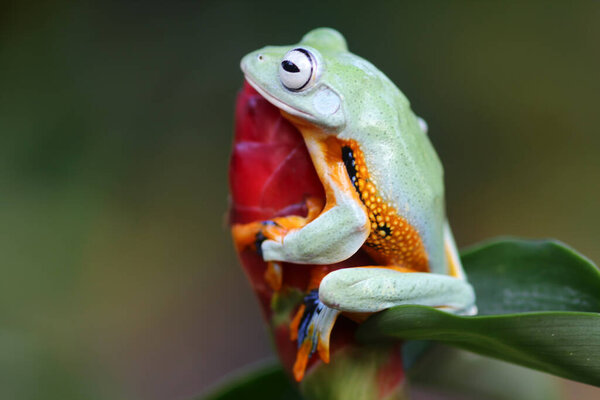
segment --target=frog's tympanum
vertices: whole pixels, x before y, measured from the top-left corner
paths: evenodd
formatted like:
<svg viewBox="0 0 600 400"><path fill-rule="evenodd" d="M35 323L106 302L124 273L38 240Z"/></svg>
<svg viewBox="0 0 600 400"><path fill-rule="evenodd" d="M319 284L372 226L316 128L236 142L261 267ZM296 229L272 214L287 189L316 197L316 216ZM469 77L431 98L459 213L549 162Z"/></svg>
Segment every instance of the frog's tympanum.
<svg viewBox="0 0 600 400"><path fill-rule="evenodd" d="M253 121L255 134L269 136L280 144L299 131L303 142L283 158L277 158L275 146L271 155L277 159L269 174L280 182L275 190L255 189L252 184L253 174L264 174L265 164L243 154L251 152L252 143L265 140L253 137L234 150L231 179L233 202L239 204L241 196L268 197L255 200L279 205L258 210L249 205L242 218L233 210L233 236L238 252L252 252L264 261L264 268L258 279L255 275L253 285L271 293L268 303L273 316L285 320L288 334L297 347L292 370L297 381L302 380L310 360L318 357L326 363L330 360L330 338L335 341L333 327L340 315L359 323L371 314L398 305L414 304L435 307L452 313L471 314L476 312L473 289L465 278L445 212L442 165L428 138L426 123L411 110L408 99L384 74L369 62L349 52L344 38L336 30L321 28L310 32L297 44L289 46L269 46L246 55L240 64L246 80L256 92L249 94L268 102L278 110L279 123L261 127L261 121ZM309 169L293 160L307 151L310 157ZM245 163L250 167L247 176L236 176L234 169ZM300 294L293 302L293 288Z"/></svg>

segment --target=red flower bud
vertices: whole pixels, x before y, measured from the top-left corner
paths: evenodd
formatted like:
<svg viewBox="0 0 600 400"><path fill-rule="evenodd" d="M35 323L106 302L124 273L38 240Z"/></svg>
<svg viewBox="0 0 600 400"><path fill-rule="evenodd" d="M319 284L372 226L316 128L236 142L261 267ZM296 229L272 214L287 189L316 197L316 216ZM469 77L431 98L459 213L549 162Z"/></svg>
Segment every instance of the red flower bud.
<svg viewBox="0 0 600 400"><path fill-rule="evenodd" d="M292 124L282 117L278 109L269 103L246 83L237 98L235 133L229 174L231 194L230 223L236 225L265 221L278 217L293 215L307 216L306 200L310 198L325 200L324 191L300 133ZM360 252L348 260L334 265L295 265L281 262L281 281L278 288L268 281L267 265L259 254L255 245L240 246L237 242L240 260L250 282L259 299L264 316L271 328L279 356L286 371L292 372L298 348L296 341L291 339L289 326L312 280L337 268L374 264L365 253ZM395 351L378 358L371 366L365 380L371 380L379 396L383 397L396 390L403 377L399 353ZM344 317L339 317L331 336L331 364L326 368L335 369L337 353L343 350L350 359L356 355L353 336L357 324ZM315 353L311 358L307 368L324 368Z"/></svg>

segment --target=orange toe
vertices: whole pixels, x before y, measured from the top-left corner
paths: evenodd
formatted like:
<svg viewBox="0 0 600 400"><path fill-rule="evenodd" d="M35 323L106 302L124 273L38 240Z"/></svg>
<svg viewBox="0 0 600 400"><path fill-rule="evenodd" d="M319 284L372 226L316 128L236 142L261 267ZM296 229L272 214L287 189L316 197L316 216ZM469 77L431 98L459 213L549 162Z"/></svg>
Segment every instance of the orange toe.
<svg viewBox="0 0 600 400"><path fill-rule="evenodd" d="M299 382L303 379L308 361L310 355L312 344L310 340L305 340L302 345L298 351L297 356L295 363L293 367L293 373L295 380Z"/></svg>

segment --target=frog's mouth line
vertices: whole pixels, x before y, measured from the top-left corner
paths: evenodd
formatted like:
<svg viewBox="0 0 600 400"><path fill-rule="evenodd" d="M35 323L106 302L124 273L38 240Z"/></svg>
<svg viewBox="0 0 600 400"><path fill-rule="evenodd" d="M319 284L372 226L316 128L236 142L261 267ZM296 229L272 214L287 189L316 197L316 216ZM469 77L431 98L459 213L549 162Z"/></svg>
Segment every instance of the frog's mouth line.
<svg viewBox="0 0 600 400"><path fill-rule="evenodd" d="M244 74L246 81L264 98L270 103L279 109L292 115L308 120L314 120L314 116L311 114L297 109L283 102L272 95L267 91L260 86L255 82L246 74Z"/></svg>

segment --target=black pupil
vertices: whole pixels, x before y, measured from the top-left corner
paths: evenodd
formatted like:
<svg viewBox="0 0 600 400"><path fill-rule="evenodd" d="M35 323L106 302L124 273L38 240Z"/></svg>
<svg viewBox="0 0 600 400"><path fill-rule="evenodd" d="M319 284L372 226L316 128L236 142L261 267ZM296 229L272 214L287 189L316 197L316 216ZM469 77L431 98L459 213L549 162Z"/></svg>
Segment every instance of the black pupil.
<svg viewBox="0 0 600 400"><path fill-rule="evenodd" d="M299 68L292 62L288 60L284 60L281 64L284 70L291 73L295 73L300 72Z"/></svg>

